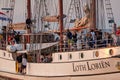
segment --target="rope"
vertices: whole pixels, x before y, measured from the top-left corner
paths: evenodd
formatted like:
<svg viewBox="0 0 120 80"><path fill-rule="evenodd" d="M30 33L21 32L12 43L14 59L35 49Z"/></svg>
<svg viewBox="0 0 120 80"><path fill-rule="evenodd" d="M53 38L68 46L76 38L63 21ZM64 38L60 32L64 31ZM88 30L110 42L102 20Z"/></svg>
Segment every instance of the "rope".
<svg viewBox="0 0 120 80"><path fill-rule="evenodd" d="M105 24L105 17L104 4L103 0L97 0L96 3L97 4L96 7L96 16L97 14L96 18L96 22L97 24L96 23L97 28L104 29L105 27L104 28Z"/></svg>
<svg viewBox="0 0 120 80"><path fill-rule="evenodd" d="M57 4L55 3L56 0L53 0L53 3L55 8L55 12L57 16ZM56 26L58 26L58 23L55 23L53 24L53 28L52 29L55 30L55 28L58 28ZM56 30L58 30L56 29Z"/></svg>
<svg viewBox="0 0 120 80"><path fill-rule="evenodd" d="M39 50L38 55L39 53L39 59L41 55L41 54L42 43L41 45L42 41L43 32L42 34L43 26L44 24L42 20L40 19L40 14L39 17L38 21L40 21L41 20L41 27L40 31L41 29L40 35L41 33L40 37L41 38L37 40L40 40ZM39 6L39 13L42 7L43 9L43 7L41 6L43 5ZM44 10L42 13L42 17L44 14ZM41 4L43 1L45 0L41 0ZM39 3L39 5L40 5L40 4ZM40 25L39 24L39 26L40 26Z"/></svg>
<svg viewBox="0 0 120 80"><path fill-rule="evenodd" d="M33 15L35 21L36 20L35 24L36 26L36 31L35 29L36 33L41 30L40 29L40 27L39 29L41 22L40 24L41 20L41 15L40 17L41 9L41 4L43 0L35 0L34 3L34 17ZM32 35L31 38L30 49L34 54L34 62L36 62L36 57L35 59L37 53L38 54L41 55L41 48L40 50L41 46L40 48L41 43L39 46L37 43L39 43L39 39L40 41L41 39L39 35ZM37 51L34 51L39 49L38 53L35 52ZM33 50L34 48L35 50ZM38 59L38 58L37 57L37 59ZM36 43L36 44L35 44L35 43Z"/></svg>
<svg viewBox="0 0 120 80"><path fill-rule="evenodd" d="M102 18L101 21L102 19L102 27L103 25L102 29L106 28L104 27L105 25L105 15L104 4L103 0L101 0L101 4L102 14L101 13Z"/></svg>
<svg viewBox="0 0 120 80"><path fill-rule="evenodd" d="M97 0L96 3L97 4L96 7L96 16L97 14L96 19L96 28L100 27L99 26L99 0Z"/></svg>
<svg viewBox="0 0 120 80"><path fill-rule="evenodd" d="M65 24L68 29L70 24L67 24L70 16L69 16L72 3L73 0L71 0L68 11L67 15L69 15L66 17L69 17L65 19Z"/></svg>
<svg viewBox="0 0 120 80"><path fill-rule="evenodd" d="M26 9L25 7L25 13L22 14L25 14L25 19L27 19L27 0L25 0L25 5Z"/></svg>
<svg viewBox="0 0 120 80"><path fill-rule="evenodd" d="M10 8L14 9L10 11L10 18L12 19L11 23L12 25L14 13L15 4L15 0L10 0Z"/></svg>

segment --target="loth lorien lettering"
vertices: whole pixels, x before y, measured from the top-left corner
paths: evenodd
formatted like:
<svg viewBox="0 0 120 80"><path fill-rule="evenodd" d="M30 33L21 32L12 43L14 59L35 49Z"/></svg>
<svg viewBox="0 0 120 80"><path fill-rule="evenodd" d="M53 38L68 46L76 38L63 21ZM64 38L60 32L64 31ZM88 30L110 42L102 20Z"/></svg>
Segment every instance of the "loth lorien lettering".
<svg viewBox="0 0 120 80"><path fill-rule="evenodd" d="M83 63L73 63L73 72L84 71L90 71L99 69L108 68L110 67L110 62L108 61L104 62L106 61L100 61L102 62L93 63L89 62Z"/></svg>

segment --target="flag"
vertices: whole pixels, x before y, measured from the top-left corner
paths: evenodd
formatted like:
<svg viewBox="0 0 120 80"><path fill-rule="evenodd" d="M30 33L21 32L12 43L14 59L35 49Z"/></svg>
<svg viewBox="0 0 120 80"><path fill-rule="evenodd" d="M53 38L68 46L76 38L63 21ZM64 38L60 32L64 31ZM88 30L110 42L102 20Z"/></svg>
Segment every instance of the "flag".
<svg viewBox="0 0 120 80"><path fill-rule="evenodd" d="M119 36L120 36L120 30L119 28L116 32L116 35Z"/></svg>
<svg viewBox="0 0 120 80"><path fill-rule="evenodd" d="M11 21L13 20L9 18L5 13L1 12L0 13L0 20L5 21Z"/></svg>

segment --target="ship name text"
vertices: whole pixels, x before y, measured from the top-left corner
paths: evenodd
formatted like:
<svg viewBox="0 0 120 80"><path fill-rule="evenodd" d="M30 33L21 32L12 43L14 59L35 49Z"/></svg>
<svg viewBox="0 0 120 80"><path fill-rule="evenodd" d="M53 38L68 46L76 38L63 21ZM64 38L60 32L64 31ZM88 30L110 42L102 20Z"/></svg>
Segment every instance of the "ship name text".
<svg viewBox="0 0 120 80"><path fill-rule="evenodd" d="M91 71L100 69L109 68L111 66L109 61L103 61L99 62L93 63L88 62L84 63L73 63L73 72L84 71Z"/></svg>

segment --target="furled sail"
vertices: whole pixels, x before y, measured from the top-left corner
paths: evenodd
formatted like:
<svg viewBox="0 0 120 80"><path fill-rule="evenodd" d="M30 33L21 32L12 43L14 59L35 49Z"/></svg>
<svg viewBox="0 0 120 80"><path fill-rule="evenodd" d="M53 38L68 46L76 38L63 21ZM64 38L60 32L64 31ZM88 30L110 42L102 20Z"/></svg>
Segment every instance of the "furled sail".
<svg viewBox="0 0 120 80"><path fill-rule="evenodd" d="M86 26L86 25L89 26L86 24L89 24L90 16L90 10L88 4L85 4L84 8L83 8L85 15L84 17L80 19L76 19L75 23L75 27Z"/></svg>
<svg viewBox="0 0 120 80"><path fill-rule="evenodd" d="M60 17L57 16L46 16L42 18L43 21L52 22L58 22L58 18Z"/></svg>

